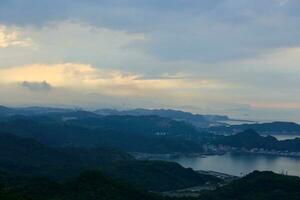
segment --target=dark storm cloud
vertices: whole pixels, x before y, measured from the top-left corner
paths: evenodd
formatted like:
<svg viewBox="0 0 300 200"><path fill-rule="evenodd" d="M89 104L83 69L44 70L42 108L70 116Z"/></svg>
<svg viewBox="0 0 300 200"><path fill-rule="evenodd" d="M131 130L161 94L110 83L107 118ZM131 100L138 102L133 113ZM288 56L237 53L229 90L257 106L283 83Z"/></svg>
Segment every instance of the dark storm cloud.
<svg viewBox="0 0 300 200"><path fill-rule="evenodd" d="M269 49L287 47L294 45L300 45L299 11L300 1L296 0L206 0L202 1L196 0L175 0L169 1L147 0L32 0L5 0L0 2L0 21L3 23L23 25L44 25L48 22L72 19L88 22L95 26L101 26L131 32L144 32L150 40L144 48L150 54L164 60L185 60L216 61L249 57L255 56Z"/></svg>

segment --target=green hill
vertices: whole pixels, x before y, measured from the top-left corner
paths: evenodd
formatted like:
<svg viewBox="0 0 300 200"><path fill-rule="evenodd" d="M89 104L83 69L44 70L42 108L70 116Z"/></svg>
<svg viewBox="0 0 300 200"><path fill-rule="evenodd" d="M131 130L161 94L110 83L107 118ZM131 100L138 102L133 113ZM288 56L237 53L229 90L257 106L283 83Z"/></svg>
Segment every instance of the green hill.
<svg viewBox="0 0 300 200"><path fill-rule="evenodd" d="M89 149L79 148L53 148L39 143L32 139L22 138L10 134L0 133L0 171L6 172L2 177L4 182L10 185L14 185L36 176L51 178L53 180L64 180L67 178L78 176L82 170L98 169L102 169L103 173L117 180L134 185L146 190L153 190L157 191L182 188L201 185L208 181L220 181L212 176L201 175L190 169L187 169L175 163L160 161L138 161L126 153L117 150L106 148L93 148Z"/></svg>
<svg viewBox="0 0 300 200"><path fill-rule="evenodd" d="M46 178L36 178L32 179L25 184L21 186L14 188L2 188L0 191L0 199L3 200L142 200L157 200L162 198L149 193L138 190L126 185L118 183L108 178L103 175L98 171L84 171L79 177L69 181L61 183L55 182L50 180Z"/></svg>
<svg viewBox="0 0 300 200"><path fill-rule="evenodd" d="M95 148L91 149L75 148L53 148L42 144L32 139L18 137L14 135L5 133L0 133L0 170L16 174L22 174L38 176L48 176L59 179L76 175L83 169L90 168L96 168L103 165L107 165L113 162L124 160L129 160L134 159L126 153L114 149L104 148Z"/></svg>
<svg viewBox="0 0 300 200"><path fill-rule="evenodd" d="M236 135L219 137L218 139L214 141L214 143L219 144L225 145L233 147L244 148L249 149L258 148L262 148L268 150L272 150L287 151L296 152L300 151L300 139L298 138L286 140L278 141L275 137L269 136L263 136L259 135L256 131L250 129L237 134Z"/></svg>
<svg viewBox="0 0 300 200"><path fill-rule="evenodd" d="M292 122L272 122L268 123L262 123L246 124L236 125L226 126L222 126L210 127L209 130L216 133L223 134L231 134L233 133L245 131L245 130L252 129L261 134L268 135L276 134L280 134L285 135L285 134L292 135L300 135L300 125L296 123Z"/></svg>
<svg viewBox="0 0 300 200"><path fill-rule="evenodd" d="M196 186L203 185L207 183L215 183L222 182L222 180L212 176L197 173L193 170L184 168L180 165L176 163L171 162L159 161L136 161L122 161L101 169L104 173L108 175L121 182L129 183L137 187L142 189L146 189L152 191L166 191L179 189Z"/></svg>
<svg viewBox="0 0 300 200"><path fill-rule="evenodd" d="M200 133L196 131L193 127L182 122L177 122L172 120L151 116L142 117L122 116L94 117L84 117L80 119L64 121L49 116L36 116L32 117L16 116L7 118L0 120L0 130L5 130L10 133L13 133L19 136L29 138L33 138L43 144L56 147L64 147L68 146L89 148L99 146L104 146L116 148L124 151L131 152L157 153L192 152L202 152L202 147L199 143L198 137L202 137ZM59 112L59 117L62 117Z"/></svg>
<svg viewBox="0 0 300 200"><path fill-rule="evenodd" d="M300 178L298 177L288 176L276 174L272 172L262 172L256 171L246 176L233 182L212 192L208 192L202 196L199 200L300 200Z"/></svg>

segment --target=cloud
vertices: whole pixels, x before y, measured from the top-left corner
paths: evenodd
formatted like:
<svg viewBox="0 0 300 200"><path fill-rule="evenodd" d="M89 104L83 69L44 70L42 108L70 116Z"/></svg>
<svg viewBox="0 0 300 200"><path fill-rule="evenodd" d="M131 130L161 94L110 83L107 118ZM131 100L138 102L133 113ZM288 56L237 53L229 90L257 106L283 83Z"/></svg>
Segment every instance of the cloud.
<svg viewBox="0 0 300 200"><path fill-rule="evenodd" d="M277 0L277 1L280 6L284 6L290 1L288 0Z"/></svg>
<svg viewBox="0 0 300 200"><path fill-rule="evenodd" d="M111 30L120 30L130 33L143 33L150 39L144 49L150 54L163 60L185 60L208 61L212 62L250 57L262 54L266 50L277 48L286 48L292 45L300 45L299 34L300 30L298 24L300 2L296 0L243 0L239 1L225 0L207 0L201 1L191 0L187 2L179 0L170 2L139 0L114 0L110 1L104 0L97 1L75 0L54 0L50 2L30 0L16 0L14 1L3 1L0 5L0 21L5 24L13 24L23 27L32 26L41 28L50 23L58 23L63 21L74 20L89 24L94 28L105 27Z"/></svg>
<svg viewBox="0 0 300 200"><path fill-rule="evenodd" d="M17 67L0 69L0 85L12 86L21 83L20 85L34 91L51 91L50 95L59 90L66 90L74 93L77 99L90 94L97 94L108 97L132 98L143 99L145 102L147 99L158 103L162 103L166 101L175 103L184 102L188 100L192 103L207 102L215 101L208 94L225 90L231 89L232 85L229 83L221 82L217 80L209 79L201 79L189 76L167 76L151 78L146 77L142 74L136 74L113 70L101 69L86 64L66 63L60 64L37 64ZM16 90L11 92L16 93ZM34 93L32 97L34 100Z"/></svg>
<svg viewBox="0 0 300 200"><path fill-rule="evenodd" d="M201 108L211 112L224 110L242 105L254 109L260 109L271 106L278 109L298 108L300 100L299 81L300 72L299 67L300 41L299 14L300 4L299 0L192 0L188 1L176 0L172 1L144 0L59 0L48 1L22 0L0 1L0 66L0 86L1 94L6 94L8 103L12 98L22 103L20 96L26 96L28 102L75 102L81 105L97 105L115 102L119 105L128 100L133 105L145 106L154 105ZM24 88L19 84L25 81L31 83L40 83L44 81L53 88L47 92L38 92ZM118 99L127 99L122 102Z"/></svg>
<svg viewBox="0 0 300 200"><path fill-rule="evenodd" d="M5 26L1 25L3 26L0 26L0 48L6 48L12 46L26 47L31 45L31 40L28 38L24 38L22 37L20 32L15 28L9 28Z"/></svg>
<svg viewBox="0 0 300 200"><path fill-rule="evenodd" d="M206 79L200 78L193 74L186 73L168 74L164 74L160 77L148 77L141 74L137 74L120 71L104 69L87 64L65 63L60 64L37 64L5 68L0 69L0 87L1 99L0 103L10 104L47 105L66 105L70 106L79 105L86 107L116 107L120 108L145 107L156 107L181 108L196 112L214 113L231 114L232 116L246 118L265 117L275 119L276 117L272 116L270 109L277 109L276 113L289 113L287 109L299 110L299 94L288 91L283 93L282 89L268 89L269 81L277 81L273 75L263 77L266 85L262 87L253 86L253 80L237 80L240 79L248 79L235 74L232 75L237 77L229 81L211 77ZM240 73L247 73L251 75L254 72L248 67L254 64L254 60L245 62L241 66L245 72L241 71ZM255 61L258 63L265 61L268 56L270 65L272 65L272 59L277 59L278 52ZM248 109L237 110L242 107ZM279 115L283 120L283 114ZM36 91L47 91L46 93ZM268 64L265 68L269 68ZM47 89L50 85L51 89Z"/></svg>
<svg viewBox="0 0 300 200"><path fill-rule="evenodd" d="M276 91L285 95L288 95L283 91L290 91L290 95L291 94L295 93L298 89L300 70L299 66L300 62L300 47L294 47L290 48L286 48L276 49L272 51L267 52L263 55L252 58L233 61L220 64L223 69L225 74L227 70L227 72L231 74L226 74L227 78L239 83L240 84L248 87L250 86L254 88L258 91L266 91L269 93ZM278 98L282 95L280 95L276 98Z"/></svg>
<svg viewBox="0 0 300 200"><path fill-rule="evenodd" d="M148 40L143 33L132 33L122 30L115 30L103 27L94 27L87 23L76 21L63 21L55 23L49 23L42 27L34 27L30 26L26 27L17 27L18 31L27 37L31 37L32 45L25 49L0 49L0 67L14 66L35 63L55 63L59 62L88 63L98 66L104 66L124 69L137 60L142 60L145 56L142 49L140 46Z"/></svg>
<svg viewBox="0 0 300 200"><path fill-rule="evenodd" d="M39 82L32 82L24 81L20 83L21 86L30 90L35 91L48 91L52 89L51 85L45 81Z"/></svg>

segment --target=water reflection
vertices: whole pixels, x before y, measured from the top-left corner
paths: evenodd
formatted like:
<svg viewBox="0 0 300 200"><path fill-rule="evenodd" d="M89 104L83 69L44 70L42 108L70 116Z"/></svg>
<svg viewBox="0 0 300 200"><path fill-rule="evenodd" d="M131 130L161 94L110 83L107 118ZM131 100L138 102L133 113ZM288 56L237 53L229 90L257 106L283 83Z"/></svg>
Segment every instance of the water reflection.
<svg viewBox="0 0 300 200"><path fill-rule="evenodd" d="M300 176L300 158L283 157L273 156L256 155L242 154L226 154L220 156L196 157L182 157L175 159L170 160L176 162L177 162L185 167L189 167L198 170L209 170L221 172L239 176L247 174L255 170L264 170L273 171L277 173L287 172L290 175L295 175Z"/></svg>

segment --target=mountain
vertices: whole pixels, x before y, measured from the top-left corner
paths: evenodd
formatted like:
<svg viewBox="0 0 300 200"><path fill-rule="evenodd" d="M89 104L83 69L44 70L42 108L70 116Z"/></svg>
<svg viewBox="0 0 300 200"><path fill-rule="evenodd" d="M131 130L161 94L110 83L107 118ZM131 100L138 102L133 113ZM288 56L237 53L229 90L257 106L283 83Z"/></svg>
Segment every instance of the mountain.
<svg viewBox="0 0 300 200"><path fill-rule="evenodd" d="M191 125L184 122L177 121L167 118L160 117L156 116L131 116L127 115L123 116L118 116L114 115L112 116L98 117L73 120L68 121L68 124L79 125L86 127L91 127L95 129L100 128L110 129L111 130L122 131L133 134L136 133L144 135L151 135L153 136L161 133L160 135L170 136L185 137L198 136L199 132Z"/></svg>
<svg viewBox="0 0 300 200"><path fill-rule="evenodd" d="M125 110L121 111L113 109L104 109L96 110L95 113L102 115L120 115L141 116L151 116L151 115L160 117L167 118L179 121L184 121L193 125L197 127L202 127L202 128L211 126L212 125L219 125L224 124L220 122L230 120L229 117L220 115L206 115L194 114L187 112L177 110L165 109L147 109L137 108L139 109Z"/></svg>
<svg viewBox="0 0 300 200"><path fill-rule="evenodd" d="M244 131L234 135L228 136L219 137L216 141L213 141L217 144L220 144L233 147L251 149L258 148L262 148L268 150L288 151L293 152L299 152L300 150L300 138L279 141L275 137L269 136L263 136L259 135L255 130L250 129L245 131Z"/></svg>
<svg viewBox="0 0 300 200"><path fill-rule="evenodd" d="M30 180L22 185L18 187L14 187L0 190L0 198L4 200L73 200L142 200L158 200L164 198L139 190L135 189L127 185L118 183L109 178L105 176L99 171L86 171L81 173L79 177L69 181L61 183L56 182L46 178L34 178Z"/></svg>
<svg viewBox="0 0 300 200"><path fill-rule="evenodd" d="M0 104L0 112L6 112L10 110L10 109L4 106L1 106Z"/></svg>
<svg viewBox="0 0 300 200"><path fill-rule="evenodd" d="M23 107L13 108L9 108L2 106L0 106L0 116L6 116L23 115L28 116L41 114L50 113L65 113L75 111L72 109L61 108L43 107Z"/></svg>
<svg viewBox="0 0 300 200"><path fill-rule="evenodd" d="M55 116L59 117L64 115L65 119L67 120L82 116L81 114L91 114L89 115L95 114L103 116L114 115L122 116L126 115L131 116L156 116L164 118L167 118L178 121L183 121L187 123L191 124L199 128L207 128L211 126L217 126L224 125L226 121L232 121L228 116L220 115L205 115L195 114L178 110L166 109L146 109L140 108L129 110L102 109L100 109L93 111L86 111L79 109L58 108L48 107L29 107L7 108L1 105L0 110L0 116L11 116L20 115L27 116L44 115L42 114L48 115L52 114L54 118Z"/></svg>
<svg viewBox="0 0 300 200"><path fill-rule="evenodd" d="M298 177L288 176L276 174L272 172L264 172L254 171L254 172L242 178L220 188L214 191L207 192L201 196L198 200L299 200L300 194L300 178Z"/></svg>
<svg viewBox="0 0 300 200"><path fill-rule="evenodd" d="M11 173L41 176L49 176L55 178L61 178L70 177L75 175L85 168L96 168L103 165L107 165L113 162L124 160L129 160L133 159L130 155L113 149L103 148L86 149L74 148L61 148L57 149L46 146L32 139L20 138L14 135L5 133L0 133L0 171L3 171Z"/></svg>
<svg viewBox="0 0 300 200"><path fill-rule="evenodd" d="M133 160L131 161L119 162L101 169L104 173L112 177L121 182L128 183L138 188L145 188L151 191L167 191L171 190L197 186L202 185L209 183L219 183L223 181L213 176L196 173L191 169L185 169L180 165L176 163L163 161L139 161ZM158 179L152 177L159 177Z"/></svg>
<svg viewBox="0 0 300 200"><path fill-rule="evenodd" d="M8 117L0 120L0 129L17 135L22 137L33 138L43 144L58 147L74 146L77 147L86 147L105 146L117 148L125 151L132 152L161 153L188 152L202 152L202 147L200 143L201 139L204 135L199 132L192 126L185 123L155 116L108 116L104 117L84 112L76 112L77 118L73 118L68 120L63 120L65 115L54 113L35 116L18 116Z"/></svg>
<svg viewBox="0 0 300 200"><path fill-rule="evenodd" d="M11 134L0 133L0 172L4 172L8 174L4 178L6 183L15 184L34 176L47 177L53 180L62 180L79 175L80 171L94 169L101 169L104 174L117 180L137 186L142 189L147 190L160 191L165 189L170 190L202 185L208 182L219 182L220 180L214 177L200 174L190 169L187 169L175 163L162 161L140 161L136 160L131 156L126 153L117 150L99 147L90 149L76 148L55 148L44 145L32 139L21 138Z"/></svg>
<svg viewBox="0 0 300 200"><path fill-rule="evenodd" d="M10 200L23 200L27 199L36 200L50 200L54 199L61 200L91 200L95 199L104 200L110 199L111 200L133 200L137 199L152 200L166 199L137 189L130 186L118 183L106 177L100 171L87 171L82 173L79 177L70 181L62 183L57 183L45 178L35 178L20 187L5 189L0 189L0 195L1 199ZM300 193L300 178L298 177L287 176L276 174L272 172L262 172L256 171L227 185L221 187L213 191L207 191L202 193L200 197L196 198L183 198L183 199L206 200L279 200L298 200Z"/></svg>
<svg viewBox="0 0 300 200"><path fill-rule="evenodd" d="M275 137L270 136L266 137L260 136L258 133L251 129L247 130L239 133L235 135L222 137L216 141L217 143L234 147L245 148L249 149L256 148L274 148L274 145L279 142L278 141Z"/></svg>
<svg viewBox="0 0 300 200"><path fill-rule="evenodd" d="M256 131L261 134L267 135L278 134L300 135L300 125L296 123L290 122L273 122L269 123L262 123L248 124L236 125L228 126L210 127L209 131L220 134L230 134L240 132L248 129L252 129Z"/></svg>
<svg viewBox="0 0 300 200"><path fill-rule="evenodd" d="M9 114L11 110L9 108L2 106L0 106L0 117L1 117L5 116Z"/></svg>
<svg viewBox="0 0 300 200"><path fill-rule="evenodd" d="M138 190L131 186L120 183L108 178L98 171L84 171L78 178L60 183L44 178L34 178L18 187L0 188L0 198L6 200L90 200L141 200L139 199L148 200L170 200L175 199L179 200L180 198L165 198L140 190ZM181 198L185 200L191 199L196 200L280 200L299 200L300 192L300 178L298 177L288 176L276 174L272 172L263 172L255 171L240 179L234 181L213 191L204 191L199 197L191 198Z"/></svg>

